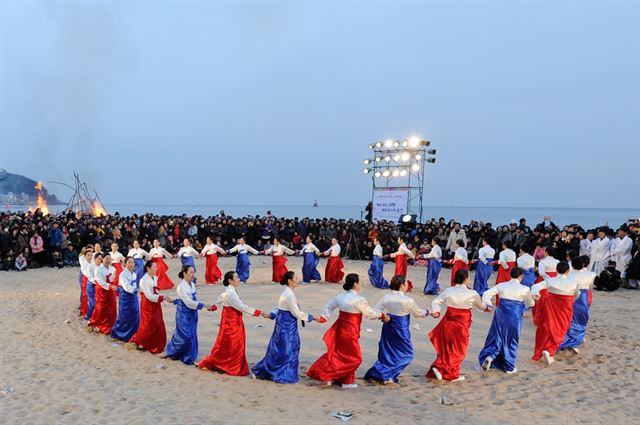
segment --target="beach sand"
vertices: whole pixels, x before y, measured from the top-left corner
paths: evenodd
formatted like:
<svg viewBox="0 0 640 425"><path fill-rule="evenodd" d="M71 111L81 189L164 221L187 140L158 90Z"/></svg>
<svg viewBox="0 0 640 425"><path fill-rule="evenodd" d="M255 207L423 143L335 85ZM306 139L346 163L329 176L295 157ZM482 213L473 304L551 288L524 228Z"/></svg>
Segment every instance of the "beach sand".
<svg viewBox="0 0 640 425"><path fill-rule="evenodd" d="M425 379L426 368L436 356L426 335L438 321L432 318L411 320L421 328L412 330L416 357L401 377L399 387L387 388L358 379L359 389L320 388L304 374L324 351L323 336L336 315L325 325L313 323L301 328L300 381L298 385L284 385L204 371L112 342L108 336L87 332L85 322L78 317L78 268L48 269L0 273L0 390L12 386L15 392L0 393L0 417L3 424L162 424L167 423L236 424L337 424L341 421L328 415L331 411L346 410L354 413L353 424L420 423L492 424L499 423L640 423L638 400L640 385L639 291L619 290L613 293L595 292L587 339L579 355L559 354L555 363L549 367L531 361L535 328L526 317L520 344L519 373L511 377L497 371L477 372L477 356L483 345L493 315L474 311L468 356L462 368L467 380L459 383L435 383ZM269 311L275 307L282 287L270 284L271 264L269 257L252 257L252 280L238 292L246 304ZM270 320L245 316L247 339L247 357L251 366L263 357L274 323ZM341 285L320 283L298 288L297 297L303 310L318 315L326 302L341 291ZM361 341L364 360L357 374L360 379L376 359L381 322L364 320ZM204 312L199 315L199 359L208 354L217 334L220 312ZM345 271L359 273L364 284L362 293L373 306L385 292L371 287L366 274L368 262L345 262ZM426 268L409 267L409 276L418 289L413 295L420 306L429 306L433 297L421 295ZM210 304L224 288L220 285L199 285L198 297ZM174 306L162 304L169 338L174 328ZM235 258L221 258L222 272L235 268ZM177 284L178 260L169 260L171 276ZM299 272L302 260L291 257L288 267ZM450 274L445 268L440 277L441 287L446 287ZM440 402L446 392L455 399L451 406ZM198 277L203 281L204 261L198 259ZM393 264L386 265L386 276L391 276ZM326 259L319 264L322 273Z"/></svg>

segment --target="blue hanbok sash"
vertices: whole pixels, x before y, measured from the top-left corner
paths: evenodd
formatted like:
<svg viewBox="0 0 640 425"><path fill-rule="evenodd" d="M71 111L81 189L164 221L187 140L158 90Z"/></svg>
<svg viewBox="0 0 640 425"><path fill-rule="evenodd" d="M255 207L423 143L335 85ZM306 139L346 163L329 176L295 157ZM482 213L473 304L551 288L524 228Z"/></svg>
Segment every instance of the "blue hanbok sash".
<svg viewBox="0 0 640 425"><path fill-rule="evenodd" d="M384 278L383 272L384 264L384 260L378 256L374 256L368 271L369 278L372 285L377 288L384 289L388 289L389 285L388 281Z"/></svg>
<svg viewBox="0 0 640 425"><path fill-rule="evenodd" d="M525 307L524 302L501 298L499 305L495 311L492 323L487 336L484 347L479 355L479 362L481 366L488 356L494 359L490 367L509 371L514 370L517 360L519 340L522 324L522 317Z"/></svg>
<svg viewBox="0 0 640 425"><path fill-rule="evenodd" d="M431 257L428 264L427 277L425 285L423 292L426 295L437 295L439 292L438 276L442 268L442 263Z"/></svg>
<svg viewBox="0 0 640 425"><path fill-rule="evenodd" d="M297 319L291 312L283 310L278 310L274 330L269 343L265 357L254 366L251 370L254 375L259 379L271 380L275 382L286 384L298 383L298 374L300 342L297 323Z"/></svg>
<svg viewBox="0 0 640 425"><path fill-rule="evenodd" d="M140 314L138 294L137 290L132 294L129 293L119 286L118 316L116 322L113 327L111 337L128 342L138 329L140 322Z"/></svg>
<svg viewBox="0 0 640 425"><path fill-rule="evenodd" d="M400 316L388 314L391 320L383 325L379 344L378 359L365 375L365 379L371 379L383 382L391 380L397 383L399 376L402 372L413 360L414 354L409 325L410 325L410 315Z"/></svg>

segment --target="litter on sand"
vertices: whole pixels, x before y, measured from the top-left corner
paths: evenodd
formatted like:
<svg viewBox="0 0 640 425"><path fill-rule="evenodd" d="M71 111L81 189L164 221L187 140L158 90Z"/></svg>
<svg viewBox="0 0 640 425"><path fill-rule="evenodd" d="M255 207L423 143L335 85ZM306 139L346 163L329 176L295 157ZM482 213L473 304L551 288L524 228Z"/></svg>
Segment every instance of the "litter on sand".
<svg viewBox="0 0 640 425"><path fill-rule="evenodd" d="M6 396L6 395L15 393L15 391L14 387L10 386L0 389L0 395L2 396Z"/></svg>
<svg viewBox="0 0 640 425"><path fill-rule="evenodd" d="M164 364L159 363L155 365L155 368L160 369L167 369L167 366Z"/></svg>
<svg viewBox="0 0 640 425"><path fill-rule="evenodd" d="M254 329L262 328L264 326L260 324L257 324L253 326L253 330Z"/></svg>
<svg viewBox="0 0 640 425"><path fill-rule="evenodd" d="M441 399L441 403L445 405L451 405L456 403L455 398L452 394L450 394L447 392L446 392L442 395Z"/></svg>
<svg viewBox="0 0 640 425"><path fill-rule="evenodd" d="M415 330L420 330L420 327L418 323L416 323L411 327Z"/></svg>
<svg viewBox="0 0 640 425"><path fill-rule="evenodd" d="M342 411L332 411L329 415L339 419L343 422L346 422L350 420L355 416L352 412Z"/></svg>
<svg viewBox="0 0 640 425"><path fill-rule="evenodd" d="M116 348L120 347L120 344L115 342L113 344L112 342L112 347L115 347Z"/></svg>
<svg viewBox="0 0 640 425"><path fill-rule="evenodd" d="M373 330L369 328L366 328L366 332L371 333L373 333Z"/></svg>

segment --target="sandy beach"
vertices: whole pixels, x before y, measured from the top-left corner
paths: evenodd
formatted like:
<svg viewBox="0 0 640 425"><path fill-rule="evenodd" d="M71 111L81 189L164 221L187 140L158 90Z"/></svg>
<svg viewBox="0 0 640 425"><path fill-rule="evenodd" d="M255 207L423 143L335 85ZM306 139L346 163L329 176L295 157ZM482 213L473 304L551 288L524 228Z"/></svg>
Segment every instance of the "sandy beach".
<svg viewBox="0 0 640 425"><path fill-rule="evenodd" d="M355 413L351 423L368 424L403 423L516 424L540 421L547 423L639 423L638 395L640 391L640 352L639 319L640 291L595 292L587 339L579 355L561 354L550 368L531 361L535 330L530 317L525 318L520 346L519 373L511 377L495 370L484 374L477 371L477 355L482 347L493 315L474 311L469 352L462 368L467 380L460 383L436 383L425 380L426 368L436 356L426 335L438 322L433 318L411 320L420 327L412 330L416 356L401 378L400 387L387 388L358 379L359 389L319 388L304 373L324 350L322 336L336 315L325 325L312 323L301 329L300 384L283 385L203 371L144 352L129 349L106 336L87 332L85 322L78 317L78 268L47 269L0 273L0 339L1 343L0 390L12 386L15 392L0 392L0 416L3 424L151 424L194 423L280 424L284 423L337 424L341 422L329 415L331 411L345 410ZM249 285L239 289L240 297L253 307L269 310L275 307L282 287L270 284L271 266L270 258L252 257L252 278ZM263 357L273 326L273 321L245 316L247 335L247 357L251 366ZM341 291L341 285L320 283L300 287L296 293L302 309L318 315L327 300ZM364 360L357 374L360 379L376 358L381 322L363 321L361 343ZM201 312L199 318L199 359L208 354L218 332L220 313ZM345 271L359 273L364 283L362 293L373 306L385 292L371 287L366 276L367 262L345 262ZM413 295L420 306L429 306L433 297L421 295L426 268L409 267L409 277L419 290ZM224 288L220 285L199 285L199 298L211 303ZM174 306L163 304L164 316L169 337L174 330ZM235 258L222 258L221 270L235 269ZM170 260L170 275L177 284L178 260ZM299 272L302 260L291 257L288 267ZM449 281L449 270L443 269L439 280L442 287ZM456 402L447 406L440 402L445 392ZM198 259L198 278L203 280L204 262ZM393 265L386 265L386 276L390 277ZM326 259L319 264L322 272Z"/></svg>

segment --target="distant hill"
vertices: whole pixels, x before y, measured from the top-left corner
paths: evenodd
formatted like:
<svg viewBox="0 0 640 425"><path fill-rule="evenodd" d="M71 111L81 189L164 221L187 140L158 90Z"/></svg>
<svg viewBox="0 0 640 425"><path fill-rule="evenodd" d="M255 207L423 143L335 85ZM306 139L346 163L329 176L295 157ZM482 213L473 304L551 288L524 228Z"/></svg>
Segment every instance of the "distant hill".
<svg viewBox="0 0 640 425"><path fill-rule="evenodd" d="M36 202L38 192L35 186L38 182L36 181L21 175L9 173L4 169L0 169L0 195L4 202L12 202L16 203L27 202ZM56 197L55 195L50 195L45 187L43 187L46 202L50 204L63 204ZM10 197L10 194L15 195Z"/></svg>

